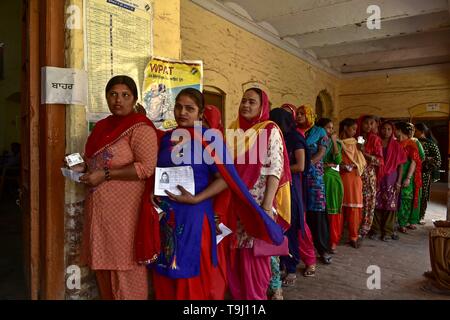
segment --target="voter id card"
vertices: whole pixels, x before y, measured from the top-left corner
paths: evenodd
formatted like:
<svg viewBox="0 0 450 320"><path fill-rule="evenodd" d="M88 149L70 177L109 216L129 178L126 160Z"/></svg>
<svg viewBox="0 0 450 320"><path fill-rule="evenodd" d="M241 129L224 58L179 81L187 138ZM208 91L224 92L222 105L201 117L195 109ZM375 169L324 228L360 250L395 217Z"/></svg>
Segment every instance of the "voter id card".
<svg viewBox="0 0 450 320"><path fill-rule="evenodd" d="M69 167L72 167L79 164L83 163L84 161L82 157L79 153L74 153L65 157L66 162Z"/></svg>

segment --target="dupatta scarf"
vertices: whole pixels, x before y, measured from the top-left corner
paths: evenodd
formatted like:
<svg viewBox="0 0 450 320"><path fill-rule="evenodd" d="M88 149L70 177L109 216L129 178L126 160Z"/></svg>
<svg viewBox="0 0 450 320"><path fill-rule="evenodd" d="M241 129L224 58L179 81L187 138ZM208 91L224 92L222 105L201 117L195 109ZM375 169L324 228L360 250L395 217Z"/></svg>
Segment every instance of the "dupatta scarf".
<svg viewBox="0 0 450 320"><path fill-rule="evenodd" d="M396 170L397 170L398 166L406 162L407 161L407 157L404 149L395 138L393 133L388 142L384 164L380 172L380 179L385 176L389 175ZM390 125L392 128L392 132L394 132L394 124L390 122L386 122L382 125Z"/></svg>
<svg viewBox="0 0 450 320"><path fill-rule="evenodd" d="M193 128L181 128L188 131L191 139L195 139L201 142L204 149L213 160L219 172L226 182L229 189L216 196L214 207L221 207L220 214L226 217L225 221L228 226L235 230L230 218L229 220L230 202L234 207L239 217L245 226L248 234L254 237L279 246L284 240L283 229L272 218L268 216L256 202L250 193L247 186L241 179L235 167L229 154L225 143L222 138L222 134L219 131L215 136L219 141L213 140L214 143L206 141L203 134L204 127L200 133ZM154 207L150 198L153 190L154 178L151 178L144 195L141 214L139 220L135 244L136 246L136 260L140 263L149 264L157 261L161 248L159 221L159 216ZM220 130L213 128L212 130Z"/></svg>
<svg viewBox="0 0 450 320"><path fill-rule="evenodd" d="M258 156L260 147L267 151L268 143L272 130L279 130L282 137L282 132L275 123L269 120L269 101L266 93L262 91L261 111L259 116L249 120L245 119L240 115L230 126L234 134L227 135L227 143L230 144L230 136L233 139L237 136L237 143L233 140L233 154L236 169L239 175L249 190L253 188L258 179L261 174L263 163ZM283 149L284 159L283 168L273 205L277 210L279 218L277 222L286 230L290 225L290 205L291 201L290 192L290 184L291 178L289 160L284 141L283 142ZM247 232L251 235L248 230L253 229L252 220L239 216ZM245 159L243 164L239 163L236 159ZM256 163L250 163L249 159L257 159ZM267 135L264 138L263 134Z"/></svg>
<svg viewBox="0 0 450 320"><path fill-rule="evenodd" d="M302 136L306 136L306 132L312 128L314 126L317 116L313 108L310 104L305 104L298 107L299 112L300 110L304 111L306 119L306 126L305 128L301 128L297 126L297 130Z"/></svg>
<svg viewBox="0 0 450 320"><path fill-rule="evenodd" d="M123 116L111 115L97 122L87 140L85 148L85 153L86 157L90 158L104 149L118 141L121 138L138 126L143 125L150 125L156 132L157 130L153 124L145 115L138 113L130 113L129 115Z"/></svg>
<svg viewBox="0 0 450 320"><path fill-rule="evenodd" d="M362 153L357 148L357 140L354 138L348 138L342 140L342 149L351 161L357 166L358 174L360 176L362 175L367 163Z"/></svg>
<svg viewBox="0 0 450 320"><path fill-rule="evenodd" d="M153 124L145 115L138 113L132 113L124 117L112 115L98 122L95 126L87 141L84 154L88 157L92 157L117 141L139 125L149 125L155 130L157 137L156 143L159 147L159 141L163 134L161 131L157 130ZM154 175L148 179L146 179L145 188L142 198L141 209L139 216L139 222L137 226L135 241L135 252L137 261L141 263L153 262L157 259L160 249L159 224L159 216L152 204L150 197L153 191Z"/></svg>

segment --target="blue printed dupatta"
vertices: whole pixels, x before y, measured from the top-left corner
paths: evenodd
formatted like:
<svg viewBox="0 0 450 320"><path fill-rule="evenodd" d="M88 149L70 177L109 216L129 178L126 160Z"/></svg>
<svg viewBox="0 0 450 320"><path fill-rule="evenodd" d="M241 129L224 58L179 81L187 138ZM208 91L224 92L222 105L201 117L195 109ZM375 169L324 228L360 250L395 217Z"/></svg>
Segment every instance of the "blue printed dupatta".
<svg viewBox="0 0 450 320"><path fill-rule="evenodd" d="M200 268L200 256L201 236L203 218L206 214L210 227L212 240L215 244L215 235L214 215L211 198L199 204L191 205L177 203L163 196L164 198L160 205L166 213L160 221L160 229L161 249L155 265L158 272L171 278L186 278L198 275ZM253 227L249 228L248 233L252 236L277 245L283 242L283 232L280 226L259 207L238 174L233 164L221 134L214 135L215 139L209 143L203 137L206 129L182 128L189 131L191 141L182 152L192 154L192 159L197 156L192 151L201 151L204 157L211 163L189 164L193 167L196 187L196 193L205 189L210 182L212 174L219 172L227 183L231 194L231 202L236 205L229 206L240 210L234 210L241 220L251 221ZM168 132L162 139L158 161L158 166L175 166L169 158L174 146L170 141L172 132ZM216 246L212 246L212 260L214 266L217 262Z"/></svg>

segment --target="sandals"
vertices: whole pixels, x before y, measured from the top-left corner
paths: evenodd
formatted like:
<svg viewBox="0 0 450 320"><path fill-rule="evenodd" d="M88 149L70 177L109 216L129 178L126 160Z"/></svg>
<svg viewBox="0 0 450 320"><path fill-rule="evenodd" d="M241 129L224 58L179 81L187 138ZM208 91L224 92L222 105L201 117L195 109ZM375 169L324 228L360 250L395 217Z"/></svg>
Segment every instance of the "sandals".
<svg viewBox="0 0 450 320"><path fill-rule="evenodd" d="M406 233L405 234L407 233L407 229L405 227L401 227L397 229L399 230L398 231L402 233Z"/></svg>
<svg viewBox="0 0 450 320"><path fill-rule="evenodd" d="M409 226L405 227L411 230L416 230L417 228L415 225L411 224L412 225L407 225Z"/></svg>
<svg viewBox="0 0 450 320"><path fill-rule="evenodd" d="M307 266L303 273L303 276L306 277L315 277L316 267L316 265L309 265L311 266Z"/></svg>
<svg viewBox="0 0 450 320"><path fill-rule="evenodd" d="M271 296L271 300L284 300L283 293L283 292L281 288L278 288L273 291L273 295Z"/></svg>
<svg viewBox="0 0 450 320"><path fill-rule="evenodd" d="M285 287L289 287L294 286L297 279L297 277L295 273L288 273L286 276L282 281L282 286Z"/></svg>

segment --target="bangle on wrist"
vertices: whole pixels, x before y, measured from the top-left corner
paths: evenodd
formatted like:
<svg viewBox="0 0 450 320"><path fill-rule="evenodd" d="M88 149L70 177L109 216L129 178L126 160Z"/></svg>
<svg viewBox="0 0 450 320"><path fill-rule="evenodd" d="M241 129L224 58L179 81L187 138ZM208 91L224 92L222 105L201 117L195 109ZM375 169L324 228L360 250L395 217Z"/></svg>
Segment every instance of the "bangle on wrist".
<svg viewBox="0 0 450 320"><path fill-rule="evenodd" d="M104 167L105 180L108 181L112 180L111 179L109 169L108 167Z"/></svg>

